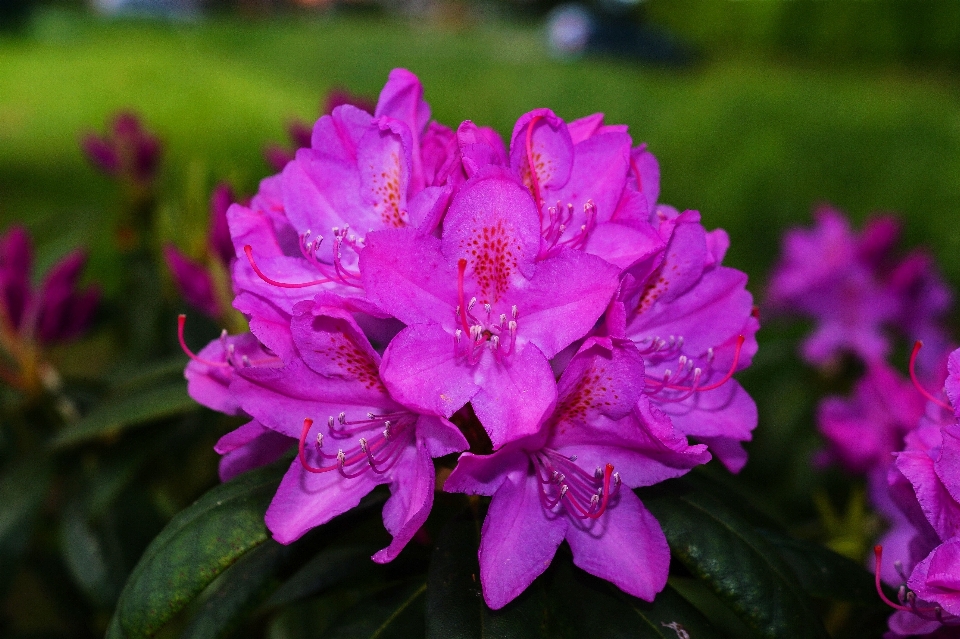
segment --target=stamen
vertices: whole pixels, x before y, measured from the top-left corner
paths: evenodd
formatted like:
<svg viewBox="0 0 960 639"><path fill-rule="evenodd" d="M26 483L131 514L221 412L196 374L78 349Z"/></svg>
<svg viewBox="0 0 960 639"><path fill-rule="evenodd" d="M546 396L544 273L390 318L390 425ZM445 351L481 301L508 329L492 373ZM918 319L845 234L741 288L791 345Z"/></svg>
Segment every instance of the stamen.
<svg viewBox="0 0 960 639"><path fill-rule="evenodd" d="M916 594L908 590L904 596L903 592L904 588L902 586L900 596L901 600L905 599L911 604L907 606L895 603L888 598L882 589L880 581L880 575L882 563L882 545L876 545L874 548L875 560L875 587L878 594L882 601L889 606L897 610L916 614L933 613L937 615L939 619L942 614L942 610L940 606L930 607L917 607L915 602Z"/></svg>
<svg viewBox="0 0 960 639"><path fill-rule="evenodd" d="M914 345L909 362L909 373L912 381L915 387L921 395L930 401L947 410L952 412L954 410L951 405L940 400L927 391L920 382L916 374L915 365L918 354L923 344L921 340L917 340Z"/></svg>
<svg viewBox="0 0 960 639"><path fill-rule="evenodd" d="M233 368L228 362L216 362L199 357L188 348L185 342L184 335L184 331L186 315L181 313L178 317L178 339L182 350L190 359L204 365L213 367L228 368Z"/></svg>
<svg viewBox="0 0 960 639"><path fill-rule="evenodd" d="M729 370L723 378L711 384L702 387L698 387L700 368L695 369L695 380L693 386L683 386L664 383L660 388L663 389L683 391L700 392L709 391L718 388L730 380L736 371L738 365L742 347L745 341L744 336L739 335L733 361Z"/></svg>
<svg viewBox="0 0 960 639"><path fill-rule="evenodd" d="M265 275L260 269L255 262L252 253L252 247L249 245L244 245L244 252L252 268L258 277L270 285L282 288L303 288L332 282L336 280L325 278L309 282L299 283L286 283L275 280Z"/></svg>

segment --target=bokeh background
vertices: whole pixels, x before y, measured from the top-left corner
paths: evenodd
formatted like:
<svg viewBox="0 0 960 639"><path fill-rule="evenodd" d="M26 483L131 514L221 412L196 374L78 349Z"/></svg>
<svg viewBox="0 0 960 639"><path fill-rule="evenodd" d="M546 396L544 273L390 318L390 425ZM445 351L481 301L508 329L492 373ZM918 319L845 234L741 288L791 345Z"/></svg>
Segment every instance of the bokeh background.
<svg viewBox="0 0 960 639"><path fill-rule="evenodd" d="M122 294L112 230L120 201L115 184L92 168L79 147L80 135L105 129L114 112L132 110L164 141L160 218L161 237L186 248L203 242L211 187L222 179L248 197L271 171L262 154L265 144L287 141L286 127L294 119L314 121L328 92L338 87L374 99L392 67L406 67L420 76L435 119L454 127L466 117L508 136L518 115L546 105L568 121L601 110L609 123L627 123L635 143L646 142L661 162L662 201L701 211L706 228L724 227L732 237L727 263L747 272L759 303L785 228L810 224L812 208L827 201L848 212L858 226L872 211L893 212L903 219L905 248L926 246L954 288L960 280L960 3L950 1L866 0L648 0L634 4L596 3L579 8L596 26L583 51L559 54L549 43L547 24L557 8L548 2L434 0L297 3L263 0L128 4L0 0L0 231L17 222L26 225L36 237L40 272L76 245L91 250L88 280L101 282L108 300ZM775 320L764 324L755 365L740 377L760 406L760 423L744 477L755 505L804 536L858 558L876 536L878 523L865 508L861 485L836 470L813 471L810 458L821 446L812 422L817 397L844 388L843 374L806 369L795 354L804 326ZM91 337L54 355L63 373L76 378L98 378L118 360L109 338L96 330ZM182 500L215 481L215 455L208 451L182 470Z"/></svg>

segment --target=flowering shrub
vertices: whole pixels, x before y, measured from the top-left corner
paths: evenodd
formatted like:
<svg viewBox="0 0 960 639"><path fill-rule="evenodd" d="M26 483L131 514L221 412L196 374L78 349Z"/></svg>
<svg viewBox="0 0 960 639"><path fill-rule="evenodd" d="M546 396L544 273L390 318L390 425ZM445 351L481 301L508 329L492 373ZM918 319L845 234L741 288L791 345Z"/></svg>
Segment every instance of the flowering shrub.
<svg viewBox="0 0 960 639"><path fill-rule="evenodd" d="M897 222L877 217L857 233L838 211L821 210L813 229L789 231L770 285L770 311L813 320L802 354L818 367L815 378L789 377L785 347L758 351L759 316L743 272L726 264L731 239L724 230L708 230L697 211L676 209L660 201L660 164L649 149L598 113L567 122L545 107L519 116L508 137L468 120L452 128L434 120L417 76L396 68L374 104L335 93L315 125L291 124L294 151L271 147L266 157L276 170L245 200L241 173L213 187L205 237L187 238L176 218L206 212L164 192L177 176L160 165L160 137L129 112L116 117L107 134L83 139L88 157L120 190L112 273L94 335L72 351L54 346L87 330L98 294L76 290L84 253L71 254L34 285L28 236L17 227L0 238L0 556L1 634L22 593L53 579L66 602L50 636L479 637L570 637L588 634L669 638L866 636L957 633L957 463L958 354L951 357L945 396L934 392L947 376L949 292L925 252L896 253ZM833 488L827 498L799 480L790 499L779 492L796 470L770 455L770 440L814 417L795 396L830 390L815 415L825 446L816 456L816 486ZM187 202L215 181L191 169ZM926 340L902 373L902 338ZM851 495L847 518L831 517L831 499ZM862 563L868 543L882 546L869 574ZM859 544L834 544L843 527L859 532ZM171 321L183 302L203 317ZM792 452L807 471L814 445Z"/></svg>
<svg viewBox="0 0 960 639"><path fill-rule="evenodd" d="M735 471L747 460L741 446L757 423L754 403L730 376L750 364L758 326L743 273L721 266L728 239L722 231L705 232L698 215L657 204L658 168L645 147L633 148L625 127L605 125L600 114L567 124L545 108L519 118L508 149L494 132L464 121L456 132L432 122L418 79L405 70L394 70L372 115L349 104L316 122L310 148L300 149L279 175L265 180L250 206L233 205L227 213L238 259L234 267L235 305L249 317L252 335L221 338L201 351L186 370L193 398L210 407L254 420L220 440L223 477L275 460L295 440L300 448L265 516L274 539L286 544L353 507L378 484L389 484L392 496L384 507L384 523L395 540L373 556L378 563L393 560L428 519L436 486L434 461L472 447L453 420L469 405L488 441L461 455L443 490L493 496L480 545L480 572L486 602L496 610L511 601L544 570L565 538L578 566L649 602L665 586L669 562L667 543L655 519L629 490L681 475L715 455Z"/></svg>

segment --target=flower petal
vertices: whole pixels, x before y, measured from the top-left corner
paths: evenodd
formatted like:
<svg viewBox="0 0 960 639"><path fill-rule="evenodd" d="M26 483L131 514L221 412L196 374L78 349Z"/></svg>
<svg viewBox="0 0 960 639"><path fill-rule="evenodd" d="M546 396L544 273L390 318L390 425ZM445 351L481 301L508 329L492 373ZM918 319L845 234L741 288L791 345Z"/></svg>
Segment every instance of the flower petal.
<svg viewBox="0 0 960 639"><path fill-rule="evenodd" d="M538 483L534 477L528 475L518 482L512 477L506 479L494 495L482 527L479 560L484 599L489 607L495 610L500 609L519 595L549 566L568 528L568 520L565 515L545 512L541 504Z"/></svg>
<svg viewBox="0 0 960 639"><path fill-rule="evenodd" d="M573 521L566 531L566 538L573 552L574 564L591 574L611 582L630 595L650 601L665 587L669 569L670 551L661 527L632 491L621 489L615 504L609 505L604 514L587 527Z"/></svg>
<svg viewBox="0 0 960 639"><path fill-rule="evenodd" d="M386 563L394 559L425 523L432 507L435 483L435 471L433 461L425 443L418 441L412 454L406 456L402 463L396 466L390 486L392 495L385 504L383 511L383 519L385 527L394 538L388 546L374 554L372 558L376 563Z"/></svg>

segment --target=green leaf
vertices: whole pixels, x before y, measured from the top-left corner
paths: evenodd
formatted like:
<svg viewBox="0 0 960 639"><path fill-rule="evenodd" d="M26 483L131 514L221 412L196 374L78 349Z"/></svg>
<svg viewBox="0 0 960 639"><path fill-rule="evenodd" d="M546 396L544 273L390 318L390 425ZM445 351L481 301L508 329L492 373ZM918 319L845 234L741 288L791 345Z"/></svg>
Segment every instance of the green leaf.
<svg viewBox="0 0 960 639"><path fill-rule="evenodd" d="M203 593L203 601L180 636L181 639L214 639L224 636L243 622L244 618L264 597L276 570L290 553L290 548L268 539L267 542L250 551L219 576Z"/></svg>
<svg viewBox="0 0 960 639"><path fill-rule="evenodd" d="M520 639L545 637L544 628L545 607L539 583L498 612L489 609L483 599L479 577L478 552L480 524L468 511L450 521L440 535L431 559L428 575L427 606L427 639L469 638L470 639L515 638Z"/></svg>
<svg viewBox="0 0 960 639"><path fill-rule="evenodd" d="M122 558L115 540L104 534L92 524L78 499L70 502L64 510L59 531L59 542L61 554L75 582L86 596L101 608L110 609L115 603L123 584L122 580L126 569L122 564Z"/></svg>
<svg viewBox="0 0 960 639"><path fill-rule="evenodd" d="M408 583L396 588L381 590L369 597L362 599L357 605L343 613L340 617L323 635L323 639L408 639L424 636L424 600L428 585L419 577Z"/></svg>
<svg viewBox="0 0 960 639"><path fill-rule="evenodd" d="M764 638L790 637L796 639L827 638L827 633L790 567L761 533L732 509L710 494L692 488L681 479L637 491L644 503L660 522L672 551L673 557L704 582L750 627Z"/></svg>
<svg viewBox="0 0 960 639"><path fill-rule="evenodd" d="M265 510L275 492L284 468L279 464L241 475L228 483L215 487L190 506L176 515L147 548L123 590L115 614L119 622L110 626L120 631L107 637L150 637L194 598L220 574L248 552L267 541L268 535L263 519Z"/></svg>
<svg viewBox="0 0 960 639"><path fill-rule="evenodd" d="M291 603L308 597L338 583L347 576L354 576L368 570L374 565L369 558L378 548L364 545L351 545L328 548L318 553L273 593L267 602L267 606L279 606Z"/></svg>
<svg viewBox="0 0 960 639"><path fill-rule="evenodd" d="M550 622L552 631L549 636L581 637L599 635L607 639L677 639L685 631L697 639L714 639L720 637L703 615L669 585L651 602L646 602L626 594L608 582L590 575L575 567L569 559L557 557L552 573L552 580L548 591L553 613Z"/></svg>
<svg viewBox="0 0 960 639"><path fill-rule="evenodd" d="M15 574L15 570L23 553L26 549L33 530L35 520L44 501L51 478L50 462L45 458L30 457L6 468L0 479L0 592L4 591Z"/></svg>
<svg viewBox="0 0 960 639"><path fill-rule="evenodd" d="M825 599L845 601L869 607L884 606L876 593L874 578L863 566L818 544L791 538L766 530L760 532L792 569L803 589L812 596Z"/></svg>
<svg viewBox="0 0 960 639"><path fill-rule="evenodd" d="M175 379L183 379L184 370L189 362L188 358L182 354L171 357L146 363L129 363L120 367L110 375L110 384L111 394L116 395L129 394L132 390L156 385L161 383L165 385Z"/></svg>
<svg viewBox="0 0 960 639"><path fill-rule="evenodd" d="M174 383L149 390L139 394L125 396L119 399L103 403L83 418L54 437L51 444L54 449L60 450L92 440L110 437L131 426L187 413L198 409L199 405L187 394L185 381L181 380Z"/></svg>

